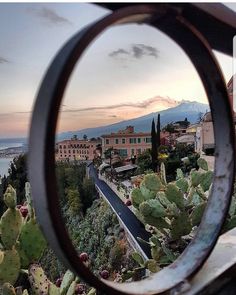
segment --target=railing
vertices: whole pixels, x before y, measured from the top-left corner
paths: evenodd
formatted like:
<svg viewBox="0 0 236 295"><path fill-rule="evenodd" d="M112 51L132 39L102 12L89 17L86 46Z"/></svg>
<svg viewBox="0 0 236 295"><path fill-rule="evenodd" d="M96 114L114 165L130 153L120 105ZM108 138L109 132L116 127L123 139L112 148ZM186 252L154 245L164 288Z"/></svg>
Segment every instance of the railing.
<svg viewBox="0 0 236 295"><path fill-rule="evenodd" d="M197 273L211 252L216 242L225 219L230 202L234 178L235 160L235 142L233 118L225 83L222 74L212 50L215 49L232 56L232 40L236 32L236 14L219 4L151 4L130 6L126 3L103 4L114 12L100 20L86 27L70 39L57 54L50 66L41 85L35 105L31 124L29 156L29 173L38 219L51 246L65 265L99 290L108 294L158 294L169 290L173 295L181 284ZM122 24L131 23L144 23L163 32L179 44L192 61L201 79L208 97L213 119L216 148L215 155L215 175L211 195L196 236L180 257L172 264L144 281L125 284L117 284L99 279L92 274L79 259L63 223L60 212L55 173L54 146L56 126L59 109L66 85L77 61L90 43L108 27L118 23Z"/></svg>

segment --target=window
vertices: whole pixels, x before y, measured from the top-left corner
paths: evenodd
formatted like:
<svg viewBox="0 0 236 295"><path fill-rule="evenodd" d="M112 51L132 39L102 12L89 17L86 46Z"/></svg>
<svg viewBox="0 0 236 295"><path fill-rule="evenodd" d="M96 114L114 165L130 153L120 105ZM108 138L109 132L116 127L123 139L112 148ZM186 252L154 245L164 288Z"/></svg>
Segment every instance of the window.
<svg viewBox="0 0 236 295"><path fill-rule="evenodd" d="M130 144L136 144L136 138L130 138L129 140Z"/></svg>
<svg viewBox="0 0 236 295"><path fill-rule="evenodd" d="M128 149L120 149L119 152L120 156L125 157L128 155L127 150Z"/></svg>
<svg viewBox="0 0 236 295"><path fill-rule="evenodd" d="M75 154L75 150L73 150L73 154Z"/></svg>
<svg viewBox="0 0 236 295"><path fill-rule="evenodd" d="M68 151L69 155L71 152L69 149Z"/></svg>
<svg viewBox="0 0 236 295"><path fill-rule="evenodd" d="M141 143L141 138L136 139L138 140L138 143Z"/></svg>
<svg viewBox="0 0 236 295"><path fill-rule="evenodd" d="M135 153L135 149L131 149L131 155L134 155Z"/></svg>
<svg viewBox="0 0 236 295"><path fill-rule="evenodd" d="M64 145L64 149L66 149L66 145Z"/></svg>
<svg viewBox="0 0 236 295"><path fill-rule="evenodd" d="M122 144L125 144L126 143L126 139L124 138L122 138Z"/></svg>
<svg viewBox="0 0 236 295"><path fill-rule="evenodd" d="M109 139L106 139L106 143L108 146L109 142Z"/></svg>
<svg viewBox="0 0 236 295"><path fill-rule="evenodd" d="M145 138L145 142L147 143L151 143L151 137L147 137L149 138Z"/></svg>
<svg viewBox="0 0 236 295"><path fill-rule="evenodd" d="M62 145L59 145L59 149L62 149Z"/></svg>
<svg viewBox="0 0 236 295"><path fill-rule="evenodd" d="M116 138L115 140L115 144L119 144L119 139Z"/></svg>

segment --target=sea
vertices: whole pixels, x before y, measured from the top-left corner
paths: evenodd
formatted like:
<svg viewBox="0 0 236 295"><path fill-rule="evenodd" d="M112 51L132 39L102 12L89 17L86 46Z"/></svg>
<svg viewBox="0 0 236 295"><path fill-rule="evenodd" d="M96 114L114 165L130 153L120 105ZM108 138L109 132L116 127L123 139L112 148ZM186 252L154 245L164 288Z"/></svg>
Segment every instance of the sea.
<svg viewBox="0 0 236 295"><path fill-rule="evenodd" d="M0 139L0 150L8 148L16 147L20 147L24 145L25 145L27 140L24 138L9 138L4 139ZM6 175L6 176L8 175L8 171L10 163L13 159L13 158L8 157L6 158L0 158L0 176Z"/></svg>

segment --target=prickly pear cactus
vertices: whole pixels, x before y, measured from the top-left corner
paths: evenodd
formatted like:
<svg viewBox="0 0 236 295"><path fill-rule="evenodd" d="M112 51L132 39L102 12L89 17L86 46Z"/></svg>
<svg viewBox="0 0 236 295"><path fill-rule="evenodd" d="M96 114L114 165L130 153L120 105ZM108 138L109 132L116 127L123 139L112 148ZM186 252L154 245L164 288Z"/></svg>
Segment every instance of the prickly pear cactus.
<svg viewBox="0 0 236 295"><path fill-rule="evenodd" d="M71 284L75 278L74 274L69 270L67 270L67 271L64 275L60 288L60 293L61 295L65 295L67 292Z"/></svg>
<svg viewBox="0 0 236 295"><path fill-rule="evenodd" d="M16 209L8 208L4 213L1 218L0 228L1 234L1 239L6 249L12 249L12 248L15 244L19 236L21 230L22 224L22 217L20 212L19 209Z"/></svg>
<svg viewBox="0 0 236 295"><path fill-rule="evenodd" d="M139 208L139 205L145 200L143 195L142 194L141 190L138 188L134 188L131 193L131 197L132 203L135 208Z"/></svg>
<svg viewBox="0 0 236 295"><path fill-rule="evenodd" d="M16 205L16 191L14 189L11 185L8 185L7 189L4 195L4 201L7 207L10 208L14 209Z"/></svg>
<svg viewBox="0 0 236 295"><path fill-rule="evenodd" d="M5 250L4 253L4 257L2 262L0 265L0 285L2 285L7 282L13 285L16 281L19 275L20 269L20 258L18 252L14 249L10 250Z"/></svg>
<svg viewBox="0 0 236 295"><path fill-rule="evenodd" d="M34 262L38 260L42 256L43 252L45 249L47 244L45 239L42 234L40 229L36 221L36 220L31 218L30 220L25 222L22 227L19 239L21 251L22 251L22 255L25 255L28 259L28 261Z"/></svg>
<svg viewBox="0 0 236 295"><path fill-rule="evenodd" d="M189 176L185 177L181 169L177 169L176 182L166 183L165 167L162 162L159 176L153 173L146 175L141 183L140 188L135 188L131 193L132 202L136 210L134 211L137 216L146 226L147 230L152 227L151 231L152 235L149 242L153 259L157 262L157 265L166 265L174 261L187 245L192 236L192 228L200 224L201 218L205 209L210 187L212 182L213 172L208 170L208 166L205 160L199 158L198 163L200 169L191 171ZM234 224L236 219L231 218L231 223ZM230 209L236 213L235 206ZM156 268L155 264L151 264L151 267Z"/></svg>
<svg viewBox="0 0 236 295"><path fill-rule="evenodd" d="M49 285L49 281L44 272L43 269L36 264L32 264L29 268L29 280L33 294L36 295L48 295Z"/></svg>

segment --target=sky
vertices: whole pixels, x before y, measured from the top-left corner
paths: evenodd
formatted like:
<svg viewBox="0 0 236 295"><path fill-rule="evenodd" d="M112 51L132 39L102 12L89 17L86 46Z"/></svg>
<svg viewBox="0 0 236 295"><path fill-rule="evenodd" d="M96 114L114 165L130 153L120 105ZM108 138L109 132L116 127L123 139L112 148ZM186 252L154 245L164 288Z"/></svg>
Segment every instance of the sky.
<svg viewBox="0 0 236 295"><path fill-rule="evenodd" d="M194 68L187 56L175 43L162 33L145 25L138 25L130 24L110 28L103 34L89 47L77 65L68 84L62 105L58 125L58 132L77 130L90 127L105 125L140 116L175 106L183 100L195 101L206 103L207 99L202 85ZM24 137L28 135L31 114L36 96L43 76L52 59L56 53L68 39L85 26L109 13L106 9L87 3L0 3L0 105L0 138L19 137ZM215 52L227 82L232 75L232 58ZM232 9L236 11L236 3L226 4Z"/></svg>

